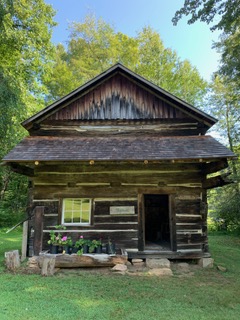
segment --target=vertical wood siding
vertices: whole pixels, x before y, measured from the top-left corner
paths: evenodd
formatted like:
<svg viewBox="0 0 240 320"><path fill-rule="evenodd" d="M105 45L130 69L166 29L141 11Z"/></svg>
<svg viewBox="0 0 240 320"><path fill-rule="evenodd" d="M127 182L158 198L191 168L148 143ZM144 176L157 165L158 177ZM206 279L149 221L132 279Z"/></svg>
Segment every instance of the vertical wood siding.
<svg viewBox="0 0 240 320"><path fill-rule="evenodd" d="M116 75L109 79L83 96L49 117L49 120L97 120L120 119L163 119L186 118L186 114L171 106L166 102L158 98L151 93L135 84L135 83L120 75Z"/></svg>

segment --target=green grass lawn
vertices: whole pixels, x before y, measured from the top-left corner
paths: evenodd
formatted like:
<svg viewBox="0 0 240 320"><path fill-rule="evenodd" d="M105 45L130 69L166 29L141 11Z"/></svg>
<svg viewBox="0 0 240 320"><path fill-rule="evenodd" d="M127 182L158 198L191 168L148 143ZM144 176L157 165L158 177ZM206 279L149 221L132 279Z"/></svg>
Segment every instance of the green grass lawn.
<svg viewBox="0 0 240 320"><path fill-rule="evenodd" d="M77 274L57 274L53 277L44 278L39 275L13 274L6 272L3 265L4 251L21 248L21 234L18 230L7 234L0 232L0 320L53 319L64 320L69 319L100 320L112 319L116 320L121 319L152 320L160 319L197 320L205 319L218 320L232 320L240 318L240 239L235 237L220 235L213 235L209 237L212 255L215 260L215 267L211 269L197 269L193 277L181 277L175 276L168 278L162 278L150 276L133 276L111 275L98 273L94 274L84 271ZM222 273L216 269L216 265L226 266L229 271Z"/></svg>

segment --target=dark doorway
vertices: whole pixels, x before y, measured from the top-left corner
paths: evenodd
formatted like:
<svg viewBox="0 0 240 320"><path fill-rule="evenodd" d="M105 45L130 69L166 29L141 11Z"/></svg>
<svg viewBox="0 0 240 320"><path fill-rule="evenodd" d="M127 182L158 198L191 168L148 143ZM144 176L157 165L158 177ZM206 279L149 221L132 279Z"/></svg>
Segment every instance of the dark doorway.
<svg viewBox="0 0 240 320"><path fill-rule="evenodd" d="M144 196L145 218L145 248L154 249L158 249L162 250L166 249L170 249L170 236L169 213L169 196L167 195L150 194Z"/></svg>

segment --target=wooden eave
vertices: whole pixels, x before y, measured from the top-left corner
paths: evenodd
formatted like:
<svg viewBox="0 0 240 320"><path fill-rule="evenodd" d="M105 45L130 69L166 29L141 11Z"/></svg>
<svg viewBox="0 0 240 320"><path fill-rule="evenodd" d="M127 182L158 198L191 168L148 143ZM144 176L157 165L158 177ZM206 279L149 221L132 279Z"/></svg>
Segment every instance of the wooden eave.
<svg viewBox="0 0 240 320"><path fill-rule="evenodd" d="M176 174L179 172L194 172L192 173L200 172L204 175L211 173L217 172L228 167L227 159L212 158L210 159L191 159L161 160L157 161L147 160L136 160L122 161L118 160L112 161L89 160L75 161L76 160L68 161L59 160L43 161L33 160L25 161L27 160L17 161L6 161L2 162L2 165L9 166L14 172L31 177L40 174L65 174L63 175L98 173L110 173L122 172L120 173L141 172L147 174L155 172L157 173L162 172L175 172ZM215 181L215 177L205 180L206 185L211 180Z"/></svg>
<svg viewBox="0 0 240 320"><path fill-rule="evenodd" d="M116 74L120 74L134 82L139 86L147 90L155 95L159 98L176 108L179 109L191 117L197 120L207 127L207 129L217 122L218 120L208 115L204 112L196 108L184 101L152 83L118 63L104 72L73 91L67 95L50 105L45 108L33 116L21 123L25 129L30 130L33 126L38 124L59 110L65 107L96 87L101 83L108 80Z"/></svg>

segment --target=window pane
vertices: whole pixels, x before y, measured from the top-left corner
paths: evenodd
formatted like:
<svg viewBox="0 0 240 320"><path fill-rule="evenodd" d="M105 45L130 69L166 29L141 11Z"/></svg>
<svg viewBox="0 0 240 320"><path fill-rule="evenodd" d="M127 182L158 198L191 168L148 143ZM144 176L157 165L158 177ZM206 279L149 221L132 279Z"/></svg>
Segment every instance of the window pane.
<svg viewBox="0 0 240 320"><path fill-rule="evenodd" d="M65 211L71 211L72 209L72 201L69 199L65 199L64 202Z"/></svg>
<svg viewBox="0 0 240 320"><path fill-rule="evenodd" d="M89 221L89 212L83 211L82 213L82 217L81 221L84 223L90 222Z"/></svg>
<svg viewBox="0 0 240 320"><path fill-rule="evenodd" d="M78 200L74 199L73 201L72 199L73 205L73 209L74 211L78 211L80 214L81 208L81 200Z"/></svg>
<svg viewBox="0 0 240 320"><path fill-rule="evenodd" d="M63 202L63 223L70 224L90 224L91 200L89 199L64 199Z"/></svg>
<svg viewBox="0 0 240 320"><path fill-rule="evenodd" d="M70 212L66 212L65 210L64 218L64 222L67 223L71 223L72 221L72 213Z"/></svg>

